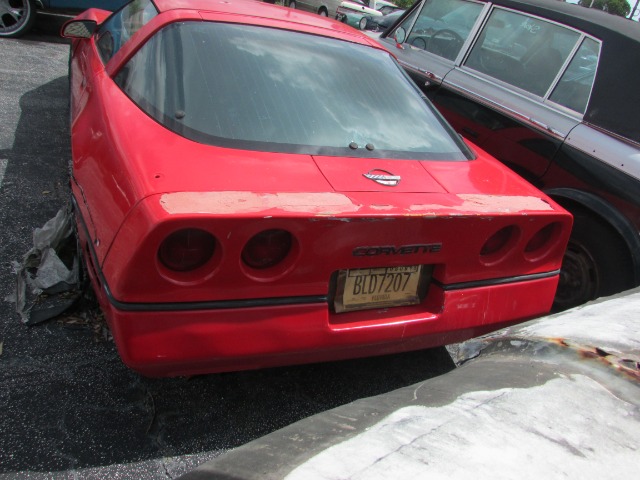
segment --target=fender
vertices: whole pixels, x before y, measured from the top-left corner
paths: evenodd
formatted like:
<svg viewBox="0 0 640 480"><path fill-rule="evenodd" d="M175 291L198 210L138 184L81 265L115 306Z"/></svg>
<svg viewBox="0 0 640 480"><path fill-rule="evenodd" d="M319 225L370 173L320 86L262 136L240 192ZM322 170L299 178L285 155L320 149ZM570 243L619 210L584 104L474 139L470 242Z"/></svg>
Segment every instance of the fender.
<svg viewBox="0 0 640 480"><path fill-rule="evenodd" d="M586 208L607 222L622 238L628 246L633 265L633 269L636 285L640 284L640 235L638 231L630 221L608 202L596 195L580 190L569 188L555 188L543 191L563 206L563 200L568 200L576 203Z"/></svg>

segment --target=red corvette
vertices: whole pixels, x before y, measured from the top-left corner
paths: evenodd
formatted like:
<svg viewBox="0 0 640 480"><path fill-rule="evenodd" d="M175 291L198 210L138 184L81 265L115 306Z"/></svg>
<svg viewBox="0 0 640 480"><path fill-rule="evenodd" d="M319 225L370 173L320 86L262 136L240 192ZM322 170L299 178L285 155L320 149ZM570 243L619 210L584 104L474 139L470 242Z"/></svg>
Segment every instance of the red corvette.
<svg viewBox="0 0 640 480"><path fill-rule="evenodd" d="M144 375L186 375L358 357L425 348L455 342L550 311L572 220L567 212L478 148L460 139L403 72L389 52L367 36L333 20L253 1L169 0L134 0L116 13L90 9L63 26L63 35L72 40L70 71L71 80L72 190L80 240L89 275L124 363Z"/></svg>

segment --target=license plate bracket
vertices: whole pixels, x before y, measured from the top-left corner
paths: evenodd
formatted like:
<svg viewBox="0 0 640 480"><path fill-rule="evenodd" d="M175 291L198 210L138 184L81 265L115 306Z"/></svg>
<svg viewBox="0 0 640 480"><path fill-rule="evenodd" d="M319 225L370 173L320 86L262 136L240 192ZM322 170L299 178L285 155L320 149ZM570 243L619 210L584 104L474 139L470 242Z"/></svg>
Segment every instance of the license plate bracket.
<svg viewBox="0 0 640 480"><path fill-rule="evenodd" d="M411 266L384 267L343 270L338 271L333 305L336 313L340 313L360 310L403 306L419 304L424 297L431 276L432 266L428 265L415 265Z"/></svg>

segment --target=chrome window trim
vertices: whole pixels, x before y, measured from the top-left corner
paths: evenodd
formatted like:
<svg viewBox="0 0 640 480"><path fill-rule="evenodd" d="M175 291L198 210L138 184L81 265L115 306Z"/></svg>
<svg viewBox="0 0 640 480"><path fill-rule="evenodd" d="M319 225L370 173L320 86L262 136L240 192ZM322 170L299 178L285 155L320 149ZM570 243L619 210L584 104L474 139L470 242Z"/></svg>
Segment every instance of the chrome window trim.
<svg viewBox="0 0 640 480"><path fill-rule="evenodd" d="M598 71L601 58L602 46L602 41L593 36L583 32L579 42L575 46L574 48L558 76L555 80L543 101L547 105L552 106L561 111L571 112L573 114L577 116L582 120L584 116L584 113L578 112L555 102L550 99L550 97L571 62L583 44L587 39L591 39L599 45L599 50L595 68L594 79L589 90L589 94L585 108L588 106L592 93Z"/></svg>
<svg viewBox="0 0 640 480"><path fill-rule="evenodd" d="M467 96L477 99L479 102L504 114L515 117L527 125L545 134L550 135L559 140L564 140L569 132L562 132L544 123L521 112L510 108L487 97L478 94L460 85L450 82L446 86L459 93L463 93ZM482 77L481 80L486 81Z"/></svg>
<svg viewBox="0 0 640 480"><path fill-rule="evenodd" d="M574 58L577 52L583 44L586 34L580 31L580 36L578 40L573 47L570 53L565 61L543 97L543 101L547 101L557 85L560 79L565 73L568 66Z"/></svg>
<svg viewBox="0 0 640 480"><path fill-rule="evenodd" d="M479 14L473 27L471 30L453 63L457 67L461 66L463 60L471 49L486 22L489 15L488 13L492 7L492 3L485 3ZM470 3L483 3L471 0L466 0Z"/></svg>

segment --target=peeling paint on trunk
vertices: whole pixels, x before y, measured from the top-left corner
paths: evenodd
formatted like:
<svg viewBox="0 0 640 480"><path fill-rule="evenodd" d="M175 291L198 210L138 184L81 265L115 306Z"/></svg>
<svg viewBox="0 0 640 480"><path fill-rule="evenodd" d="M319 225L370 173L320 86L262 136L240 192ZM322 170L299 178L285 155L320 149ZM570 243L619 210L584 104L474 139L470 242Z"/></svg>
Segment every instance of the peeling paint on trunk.
<svg viewBox="0 0 640 480"><path fill-rule="evenodd" d="M490 213L501 213L553 211L553 207L542 198L527 196L512 196L465 194L448 196L446 205L436 203L428 204L408 204L403 206L391 204L375 204L365 205L357 203L345 194L332 192L270 193L260 193L239 191L227 192L182 192L161 194L160 202L165 211L171 214L216 214L221 215L262 213L273 211L292 213L303 213L318 216L328 216L353 213L363 213L367 208L371 212L384 212L396 215L434 217L440 215L456 216Z"/></svg>
<svg viewBox="0 0 640 480"><path fill-rule="evenodd" d="M458 205L449 208L461 214L478 213L509 213L527 211L552 211L553 207L547 202L541 198L530 196L513 196L491 195L467 194L460 194L456 196L463 201ZM432 211L442 207L437 205L429 204L411 206L411 211Z"/></svg>
<svg viewBox="0 0 640 480"><path fill-rule="evenodd" d="M187 214L191 213L212 214L242 214L264 212L270 210L275 210L292 213L308 213L318 215L324 215L357 212L362 206L356 205L345 195L337 193L259 193L235 191L228 192L186 192L168 193L161 196L160 202L165 211L171 214Z"/></svg>

